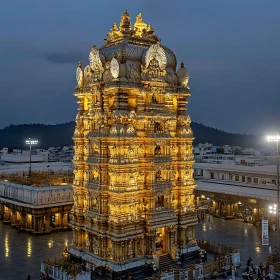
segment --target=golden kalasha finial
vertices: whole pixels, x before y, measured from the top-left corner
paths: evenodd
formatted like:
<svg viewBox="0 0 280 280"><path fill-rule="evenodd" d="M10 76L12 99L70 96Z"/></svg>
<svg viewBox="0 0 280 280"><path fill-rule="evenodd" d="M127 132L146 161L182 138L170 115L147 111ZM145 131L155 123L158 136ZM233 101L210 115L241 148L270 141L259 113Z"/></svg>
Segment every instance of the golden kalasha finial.
<svg viewBox="0 0 280 280"><path fill-rule="evenodd" d="M135 33L136 36L140 36L141 38L143 31L143 30L147 28L147 25L144 21L143 23L142 15L140 12L136 17L136 21L134 25L134 29Z"/></svg>
<svg viewBox="0 0 280 280"><path fill-rule="evenodd" d="M142 23L143 22L142 17L142 13L139 13L136 17L136 23Z"/></svg>
<svg viewBox="0 0 280 280"><path fill-rule="evenodd" d="M184 62L182 60L181 64L181 68L182 68L186 67L184 66Z"/></svg>
<svg viewBox="0 0 280 280"><path fill-rule="evenodd" d="M154 31L150 23L149 25L148 23L147 32L150 36L153 35Z"/></svg>
<svg viewBox="0 0 280 280"><path fill-rule="evenodd" d="M127 10L125 10L122 15L121 17L120 28L121 31L127 31L131 30L131 25L130 18L129 14Z"/></svg>
<svg viewBox="0 0 280 280"><path fill-rule="evenodd" d="M79 60L78 67L82 68L82 62L80 61Z"/></svg>
<svg viewBox="0 0 280 280"><path fill-rule="evenodd" d="M112 32L118 31L118 28L116 23L114 23L111 29Z"/></svg>
<svg viewBox="0 0 280 280"><path fill-rule="evenodd" d="M119 36L120 34L119 35L120 31L119 33L117 25L118 24L114 23L111 28L110 30L112 31L108 33L107 36L112 39Z"/></svg>

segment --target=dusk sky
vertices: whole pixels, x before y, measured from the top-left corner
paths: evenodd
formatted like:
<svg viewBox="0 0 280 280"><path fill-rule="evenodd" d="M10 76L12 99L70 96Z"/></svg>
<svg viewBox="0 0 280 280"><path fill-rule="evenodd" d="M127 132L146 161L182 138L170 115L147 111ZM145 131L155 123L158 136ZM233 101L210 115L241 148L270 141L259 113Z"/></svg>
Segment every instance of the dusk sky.
<svg viewBox="0 0 280 280"><path fill-rule="evenodd" d="M280 112L279 108L280 96L280 0L237 0L233 1L219 0L167 1L163 0L123 1L79 1L75 0L61 1L17 1L1 1L0 6L0 92L1 96L0 119L0 128L13 124L36 123L54 124L74 120L76 113L76 100L73 96L73 91L76 84L75 73L79 59L83 61L84 65L88 64L88 54L93 44L101 46L106 35L114 22L119 23L122 12L128 8L133 24L137 13L142 12L143 20L147 23L151 23L157 36L161 39L162 43L172 49L177 56L178 62L184 61L190 75L189 85L192 92L188 107L192 120L210 126L230 132L251 133L264 133L280 128Z"/></svg>

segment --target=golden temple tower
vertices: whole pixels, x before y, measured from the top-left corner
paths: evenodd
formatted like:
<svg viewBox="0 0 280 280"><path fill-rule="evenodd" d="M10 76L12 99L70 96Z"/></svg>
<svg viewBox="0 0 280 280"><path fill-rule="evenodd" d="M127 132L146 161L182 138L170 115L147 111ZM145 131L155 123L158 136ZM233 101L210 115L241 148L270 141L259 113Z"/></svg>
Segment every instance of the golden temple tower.
<svg viewBox="0 0 280 280"><path fill-rule="evenodd" d="M188 251L194 237L194 228L196 220L193 191L195 185L192 166L194 162L192 151L193 134L190 125L191 121L186 109L187 99L190 95L188 84L189 76L184 64L176 71L176 56L170 49L160 43L151 26L144 23L140 13L136 18L136 22L132 28L129 15L126 10L122 15L120 25L113 24L104 45L99 48L93 46L89 55L89 64L83 69L81 62L76 70L77 86L74 94L78 100L78 111L73 139L75 144L74 169L74 204L71 217L71 225L73 229L73 244L70 253L96 266L105 266L113 271L121 271L142 265L163 254L169 254L174 260Z"/></svg>

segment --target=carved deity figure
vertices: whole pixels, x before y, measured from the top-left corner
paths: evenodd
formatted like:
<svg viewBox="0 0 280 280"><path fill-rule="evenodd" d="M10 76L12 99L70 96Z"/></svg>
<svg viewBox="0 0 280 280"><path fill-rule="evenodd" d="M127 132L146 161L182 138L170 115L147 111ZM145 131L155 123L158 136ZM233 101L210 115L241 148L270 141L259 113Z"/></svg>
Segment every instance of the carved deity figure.
<svg viewBox="0 0 280 280"><path fill-rule="evenodd" d="M161 153L161 147L157 145L158 146L156 146L154 151L155 155L160 155Z"/></svg>
<svg viewBox="0 0 280 280"><path fill-rule="evenodd" d="M96 47L95 44L92 48L88 58L90 62L90 66L93 71L103 72L104 69L103 68L99 53L99 51Z"/></svg>

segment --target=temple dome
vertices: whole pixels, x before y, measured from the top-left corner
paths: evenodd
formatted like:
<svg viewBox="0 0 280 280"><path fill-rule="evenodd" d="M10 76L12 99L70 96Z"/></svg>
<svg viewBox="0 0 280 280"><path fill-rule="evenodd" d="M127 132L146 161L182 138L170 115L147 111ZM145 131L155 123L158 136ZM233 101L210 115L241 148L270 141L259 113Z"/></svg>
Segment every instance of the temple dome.
<svg viewBox="0 0 280 280"><path fill-rule="evenodd" d="M105 45L100 48L100 54L106 59L102 59L105 63L111 61L111 60L116 54L123 62L130 61L136 61L141 63L142 65L145 61L145 56L149 48L152 44L146 45L147 46L137 44L137 41L128 41L124 38L123 41L119 42L116 44L109 46ZM164 50L167 60L166 68L172 68L175 72L176 70L176 65L177 63L175 54L167 47L162 45L160 45Z"/></svg>
<svg viewBox="0 0 280 280"><path fill-rule="evenodd" d="M130 20L130 16L126 10L122 15L119 28L115 22L105 40L105 44L98 49L94 45L89 55L90 64L84 68L84 79L81 73L81 65L76 75L79 88L82 84L86 87L95 82L102 81L107 85L115 81L134 84L138 84L144 81L157 81L164 82L172 87L180 86L189 89L187 85L189 80L187 69L182 65L176 74L177 59L174 53L167 47L161 44L159 38L153 34L154 31L150 24L148 26L143 20L141 14L137 15L133 30Z"/></svg>

